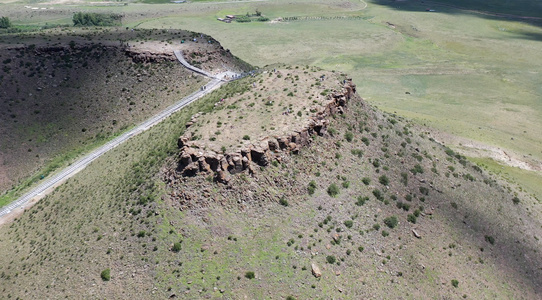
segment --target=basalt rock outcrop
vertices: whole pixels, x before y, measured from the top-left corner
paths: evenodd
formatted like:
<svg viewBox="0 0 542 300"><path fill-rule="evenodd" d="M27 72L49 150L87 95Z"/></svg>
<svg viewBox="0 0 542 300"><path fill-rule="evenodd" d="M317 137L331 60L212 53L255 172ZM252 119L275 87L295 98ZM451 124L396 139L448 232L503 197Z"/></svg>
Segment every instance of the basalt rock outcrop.
<svg viewBox="0 0 542 300"><path fill-rule="evenodd" d="M315 113L311 116L308 125L287 135L279 136L267 136L254 143L232 152L226 153L205 149L196 141L192 141L190 134L181 136L178 140L178 147L181 148L176 171L183 176L194 176L202 172L208 174L213 175L216 181L226 183L230 182L230 175L248 171L251 174L255 172L257 166L264 167L268 165L274 160L281 161L281 157L290 153L297 154L301 149L310 145L313 135L326 136L329 122L328 117L335 114L342 114L346 112L348 102L356 97L356 87L350 79L345 81L341 91L332 93L327 96L328 101ZM193 125L199 115L193 117L189 124Z"/></svg>
<svg viewBox="0 0 542 300"><path fill-rule="evenodd" d="M171 61L175 61L176 57L171 53L161 53L141 52L136 49L126 48L125 51L126 55L130 57L134 62L139 63L151 63Z"/></svg>

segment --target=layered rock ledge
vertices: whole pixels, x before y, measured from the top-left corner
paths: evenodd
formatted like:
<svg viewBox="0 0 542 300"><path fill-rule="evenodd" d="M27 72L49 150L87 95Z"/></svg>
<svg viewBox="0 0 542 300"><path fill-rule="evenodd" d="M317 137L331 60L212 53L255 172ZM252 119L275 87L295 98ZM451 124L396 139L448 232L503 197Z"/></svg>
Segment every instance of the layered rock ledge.
<svg viewBox="0 0 542 300"><path fill-rule="evenodd" d="M329 119L332 115L346 113L349 101L356 98L356 88L351 79L344 79L340 90L326 95L326 99L323 103L312 115L308 116L309 120L305 125L285 135L264 136L258 140L233 151L219 152L215 150L210 150L201 141L193 140L193 133L189 132L178 139L178 145L180 153L176 171L183 176L194 176L200 173L212 175L216 181L227 184L230 180L230 174L235 174L243 172L254 173L258 167L265 167L273 161L281 161L283 155L296 154L303 148L310 145L314 136L326 136L329 123ZM187 123L187 127L197 124L200 114L195 114L191 121Z"/></svg>

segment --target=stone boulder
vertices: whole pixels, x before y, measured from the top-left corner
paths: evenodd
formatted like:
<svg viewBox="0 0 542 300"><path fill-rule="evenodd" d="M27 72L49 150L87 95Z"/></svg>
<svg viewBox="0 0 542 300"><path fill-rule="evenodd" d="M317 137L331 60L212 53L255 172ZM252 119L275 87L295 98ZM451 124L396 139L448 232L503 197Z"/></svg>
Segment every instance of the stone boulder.
<svg viewBox="0 0 542 300"><path fill-rule="evenodd" d="M320 278L322 275L320 268L315 264L313 262L311 265L313 277L314 275L316 278Z"/></svg>

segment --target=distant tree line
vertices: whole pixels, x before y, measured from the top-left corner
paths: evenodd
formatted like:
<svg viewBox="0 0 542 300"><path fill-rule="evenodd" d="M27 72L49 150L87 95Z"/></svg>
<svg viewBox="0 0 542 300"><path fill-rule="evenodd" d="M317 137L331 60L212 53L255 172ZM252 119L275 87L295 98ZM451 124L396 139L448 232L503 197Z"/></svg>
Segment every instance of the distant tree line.
<svg viewBox="0 0 542 300"><path fill-rule="evenodd" d="M87 13L79 12L74 14L73 19L74 26L114 26L121 25L121 20L123 16L119 14L107 13Z"/></svg>
<svg viewBox="0 0 542 300"><path fill-rule="evenodd" d="M6 29L11 27L12 25L10 19L7 17L0 17L0 28L2 28Z"/></svg>

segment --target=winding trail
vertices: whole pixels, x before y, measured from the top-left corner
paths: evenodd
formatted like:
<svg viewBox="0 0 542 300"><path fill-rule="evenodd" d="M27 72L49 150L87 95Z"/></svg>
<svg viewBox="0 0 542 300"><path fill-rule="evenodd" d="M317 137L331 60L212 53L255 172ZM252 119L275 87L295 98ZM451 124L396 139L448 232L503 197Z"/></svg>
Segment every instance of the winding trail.
<svg viewBox="0 0 542 300"><path fill-rule="evenodd" d="M153 126L159 123L174 113L180 110L191 103L214 91L227 82L224 78L239 78L243 76L230 71L219 74L215 76L209 73L188 64L182 55L182 51L175 51L175 55L181 64L190 70L212 79L212 80L204 85L197 91L191 94L135 127L81 158L52 177L47 179L43 182L13 202L1 208L0 209L0 226L11 215L23 212L26 204L31 205L44 196L52 191L58 186L77 173L101 156L131 138L149 129Z"/></svg>

